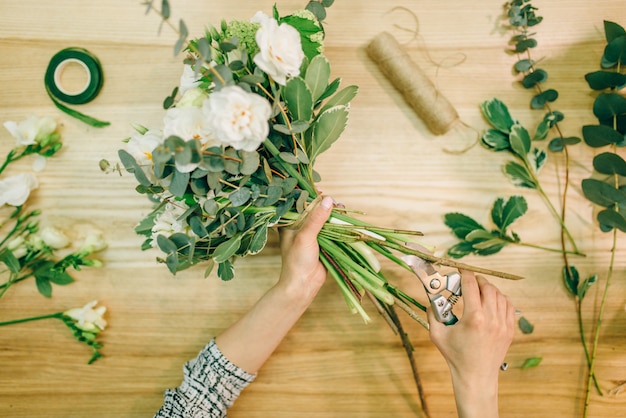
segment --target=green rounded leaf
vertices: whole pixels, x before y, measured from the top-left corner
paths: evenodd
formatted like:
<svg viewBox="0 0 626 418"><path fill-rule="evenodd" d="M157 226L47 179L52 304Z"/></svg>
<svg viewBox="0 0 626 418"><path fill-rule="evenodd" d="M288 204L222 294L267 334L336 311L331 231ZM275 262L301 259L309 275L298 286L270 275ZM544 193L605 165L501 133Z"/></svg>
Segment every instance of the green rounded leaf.
<svg viewBox="0 0 626 418"><path fill-rule="evenodd" d="M593 163L594 169L600 173L612 175L617 174L621 176L626 176L626 161L620 156L616 154L610 152L606 152L598 155L594 158Z"/></svg>
<svg viewBox="0 0 626 418"><path fill-rule="evenodd" d="M531 108L536 109L540 109L544 107L546 103L550 102L554 102L558 97L558 92L553 89L548 89L539 94L535 95L531 100Z"/></svg>
<svg viewBox="0 0 626 418"><path fill-rule="evenodd" d="M515 122L511 116L507 107L503 102L496 98L494 98L484 102L480 105L482 113L490 124L495 128L503 132L508 133Z"/></svg>
<svg viewBox="0 0 626 418"><path fill-rule="evenodd" d="M604 23L605 38L608 43L619 37L626 35L626 30L620 25L614 22L605 20Z"/></svg>
<svg viewBox="0 0 626 418"><path fill-rule="evenodd" d="M626 114L626 98L616 93L603 93L598 95L593 104L593 114L600 120L605 120L610 119L619 115Z"/></svg>
<svg viewBox="0 0 626 418"><path fill-rule="evenodd" d="M623 215L616 211L611 209L606 209L598 213L597 218L600 224L609 227L618 229L623 232L626 232L626 219Z"/></svg>
<svg viewBox="0 0 626 418"><path fill-rule="evenodd" d="M618 143L624 141L624 136L610 127L603 125L585 125L582 129L583 138L586 144L591 147L596 148Z"/></svg>
<svg viewBox="0 0 626 418"><path fill-rule="evenodd" d="M548 75L546 71L541 69L538 69L533 72L528 74L523 78L522 83L523 86L528 89L536 86L537 84L545 82L548 78Z"/></svg>
<svg viewBox="0 0 626 418"><path fill-rule="evenodd" d="M626 84L626 75L617 72L611 71L594 71L596 72L589 73L585 75L585 79L591 89L596 90L604 90L610 88L620 88Z"/></svg>
<svg viewBox="0 0 626 418"><path fill-rule="evenodd" d="M626 63L626 36L621 36L614 39L607 44L604 51L602 58L601 64L603 68L609 68L619 64L622 65Z"/></svg>
<svg viewBox="0 0 626 418"><path fill-rule="evenodd" d="M514 68L517 72L526 72L530 70L534 64L534 61L531 59L521 59L515 63Z"/></svg>
<svg viewBox="0 0 626 418"><path fill-rule="evenodd" d="M626 193L620 189L616 189L613 185L596 179L584 179L581 184L583 192L586 198L594 203L604 207L611 207L617 204L621 207L626 207Z"/></svg>

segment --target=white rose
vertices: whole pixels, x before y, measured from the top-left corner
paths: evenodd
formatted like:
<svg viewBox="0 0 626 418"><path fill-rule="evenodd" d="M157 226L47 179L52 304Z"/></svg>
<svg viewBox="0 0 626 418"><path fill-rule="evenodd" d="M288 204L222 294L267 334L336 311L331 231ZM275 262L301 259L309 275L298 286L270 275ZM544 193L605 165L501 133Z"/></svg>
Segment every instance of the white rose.
<svg viewBox="0 0 626 418"><path fill-rule="evenodd" d="M107 323L103 318L103 316L106 311L106 307L101 306L94 309L94 308L98 301L93 301L80 308L74 308L64 312L64 315L68 316L76 321L76 326L81 329L88 332L97 333L105 329Z"/></svg>
<svg viewBox="0 0 626 418"><path fill-rule="evenodd" d="M0 180L0 206L7 204L14 206L20 206L24 204L30 195L30 191L38 187L38 182L36 177L30 173L22 173L20 174L8 177L3 180Z"/></svg>
<svg viewBox="0 0 626 418"><path fill-rule="evenodd" d="M214 136L223 144L239 150L254 151L266 139L269 132L269 120L272 110L270 103L259 95L247 92L238 86L228 86L210 95L203 105L203 112Z"/></svg>
<svg viewBox="0 0 626 418"><path fill-rule="evenodd" d="M55 249L60 249L64 248L69 245L70 241L68 237L61 231L53 227L48 226L42 229L39 233L39 235L45 244L49 247Z"/></svg>
<svg viewBox="0 0 626 418"><path fill-rule="evenodd" d="M154 175L152 159L152 153L156 147L163 142L163 138L161 132L157 130L148 130L143 134L136 132L132 135L126 146L126 151L133 156L133 157L142 169L149 180L154 184L156 183L156 179Z"/></svg>
<svg viewBox="0 0 626 418"><path fill-rule="evenodd" d="M300 34L295 28L285 23L280 24L274 19L259 11L250 21L261 25L255 36L260 52L253 57L254 62L278 84L285 85L287 76L294 76L299 75L300 67L304 58L304 53L302 49Z"/></svg>
<svg viewBox="0 0 626 418"><path fill-rule="evenodd" d="M7 248L13 253L14 257L18 259L26 255L28 251L26 245L24 238L19 236L7 242Z"/></svg>
<svg viewBox="0 0 626 418"><path fill-rule="evenodd" d="M179 93L183 95L190 89L195 88L200 84L199 77L191 66L186 64L183 68L183 73L180 78Z"/></svg>
<svg viewBox="0 0 626 418"><path fill-rule="evenodd" d="M19 123L12 121L8 121L4 123L5 127L16 140L18 146L25 146L32 145L44 138L48 136L56 130L56 124L55 120L49 117L39 118L34 115L31 115L23 121Z"/></svg>

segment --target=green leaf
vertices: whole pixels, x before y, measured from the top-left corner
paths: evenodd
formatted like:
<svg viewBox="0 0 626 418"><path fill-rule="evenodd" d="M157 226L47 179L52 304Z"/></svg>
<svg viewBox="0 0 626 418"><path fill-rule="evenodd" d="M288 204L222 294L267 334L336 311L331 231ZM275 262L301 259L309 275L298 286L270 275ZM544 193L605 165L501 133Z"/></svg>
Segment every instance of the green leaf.
<svg viewBox="0 0 626 418"><path fill-rule="evenodd" d="M319 155L328 149L340 136L346 127L348 119L348 111L346 107L342 105L333 107L321 113L313 124L312 138L311 145L310 159L313 163Z"/></svg>
<svg viewBox="0 0 626 418"><path fill-rule="evenodd" d="M312 93L313 101L316 102L323 94L328 86L331 69L330 64L327 58L321 54L314 57L311 61L306 71L305 78L306 83Z"/></svg>
<svg viewBox="0 0 626 418"><path fill-rule="evenodd" d="M326 11L324 6L320 3L316 1L309 1L305 8L309 11L313 13L319 21L323 21L326 17Z"/></svg>
<svg viewBox="0 0 626 418"><path fill-rule="evenodd" d="M567 145L574 145L581 142L581 139L577 137L568 137L562 138L558 137L551 140L548 147L553 152L559 152L563 150Z"/></svg>
<svg viewBox="0 0 626 418"><path fill-rule="evenodd" d="M609 68L619 64L622 65L626 62L626 36L621 36L611 40L606 46L602 58L601 64L603 68Z"/></svg>
<svg viewBox="0 0 626 418"><path fill-rule="evenodd" d="M480 105L482 113L490 124L495 128L503 132L508 133L515 122L511 116L508 109L504 103L497 98L493 98L484 102Z"/></svg>
<svg viewBox="0 0 626 418"><path fill-rule="evenodd" d="M233 279L234 277L234 267L233 265L230 261L226 260L221 263L218 264L218 271L217 273L219 278L224 281L228 281Z"/></svg>
<svg viewBox="0 0 626 418"><path fill-rule="evenodd" d="M500 151L509 149L510 145L509 136L501 131L496 129L487 129L481 139L482 143L487 147L495 151Z"/></svg>
<svg viewBox="0 0 626 418"><path fill-rule="evenodd" d="M617 204L621 207L626 205L626 193L623 191L616 188L612 185L596 179L584 179L582 182L582 190L586 198L592 202L604 207L611 207Z"/></svg>
<svg viewBox="0 0 626 418"><path fill-rule="evenodd" d="M605 37L608 44L615 39L622 36L626 35L626 30L620 25L614 22L610 21L604 20L604 25Z"/></svg>
<svg viewBox="0 0 626 418"><path fill-rule="evenodd" d="M485 228L469 216L459 213L448 213L444 215L444 221L445 225L449 227L452 231L455 236L460 239L464 239L469 233L475 230L485 230Z"/></svg>
<svg viewBox="0 0 626 418"><path fill-rule="evenodd" d="M522 83L523 86L528 89L535 87L537 84L542 83L546 81L548 77L546 70L538 69L533 72L528 74L523 78Z"/></svg>
<svg viewBox="0 0 626 418"><path fill-rule="evenodd" d="M41 276L37 275L35 276L36 284L37 288L40 294L41 294L45 297L50 298L52 294L52 287L50 282L48 278Z"/></svg>
<svg viewBox="0 0 626 418"><path fill-rule="evenodd" d="M577 290L577 295L580 300L583 300L586 295L587 292L592 285L597 282L597 275L593 275L583 281L579 286Z"/></svg>
<svg viewBox="0 0 626 418"><path fill-rule="evenodd" d="M626 113L626 98L616 93L602 93L596 97L593 106L593 114L600 120L605 120L613 118Z"/></svg>
<svg viewBox="0 0 626 418"><path fill-rule="evenodd" d="M283 94L287 107L293 118L293 120L298 120L307 121L311 120L313 113L313 98L312 93L304 79L300 77L295 77L288 80L283 90Z"/></svg>
<svg viewBox="0 0 626 418"><path fill-rule="evenodd" d="M148 179L142 169L138 164L133 156L124 150L119 149L118 154L120 160L128 172L134 174L135 178L141 185L148 186L152 184Z"/></svg>
<svg viewBox="0 0 626 418"><path fill-rule="evenodd" d="M202 222L201 218L198 216L191 216L188 220L189 225L191 228L194 234L196 234L199 238L203 238L207 236L209 234L208 231Z"/></svg>
<svg viewBox="0 0 626 418"><path fill-rule="evenodd" d="M600 224L611 228L616 228L623 232L626 232L626 218L622 214L611 209L605 209L598 213L597 218Z"/></svg>
<svg viewBox="0 0 626 418"><path fill-rule="evenodd" d="M578 289L580 281L579 271L573 266L569 266L569 270L564 266L562 271L562 275L564 283L566 288L572 296L578 296Z"/></svg>
<svg viewBox="0 0 626 418"><path fill-rule="evenodd" d="M251 190L246 187L242 187L232 192L229 196L229 199L234 206L241 206L247 203L251 196Z"/></svg>
<svg viewBox="0 0 626 418"><path fill-rule="evenodd" d="M521 73L526 72L530 70L534 64L534 61L530 59L521 59L515 63L514 68L516 71Z"/></svg>
<svg viewBox="0 0 626 418"><path fill-rule="evenodd" d="M479 229L475 229L467 234L465 237L465 240L474 244L474 248L481 248L476 246L476 244L492 240L496 237L490 232L485 230Z"/></svg>
<svg viewBox="0 0 626 418"><path fill-rule="evenodd" d="M550 102L554 102L558 97L558 92L553 89L548 89L534 96L531 101L531 109L540 109L544 107L546 103Z"/></svg>
<svg viewBox="0 0 626 418"><path fill-rule="evenodd" d="M335 93L340 85L341 81L341 78L336 78L330 83L322 94L318 99L318 103L319 102L329 97Z"/></svg>
<svg viewBox="0 0 626 418"><path fill-rule="evenodd" d="M17 273L21 270L21 266L18 259L14 255L11 250L7 249L8 248L3 248L0 252L0 262L4 263L7 267L12 273Z"/></svg>
<svg viewBox="0 0 626 418"><path fill-rule="evenodd" d="M266 222L259 226L255 232L250 242L248 250L249 254L253 255L258 253L265 247L267 240L268 235L267 233L268 223Z"/></svg>
<svg viewBox="0 0 626 418"><path fill-rule="evenodd" d="M609 152L605 152L596 156L593 160L593 166L595 170L602 174L626 176L626 162L620 155Z"/></svg>
<svg viewBox="0 0 626 418"><path fill-rule="evenodd" d="M511 148L516 155L525 160L527 155L530 151L531 145L531 140L530 136L528 132L522 125L518 124L514 124L511 128L510 135L510 144Z"/></svg>
<svg viewBox="0 0 626 418"><path fill-rule="evenodd" d="M617 72L611 71L603 71L599 70L599 71L592 72L585 75L585 79L591 89L596 90L604 90L610 88L618 88L626 84L626 75Z"/></svg>
<svg viewBox="0 0 626 418"><path fill-rule="evenodd" d="M238 234L228 240L223 242L217 246L213 254L213 258L216 263L220 264L226 262L229 258L235 254L241 244L242 236L241 234Z"/></svg>
<svg viewBox="0 0 626 418"><path fill-rule="evenodd" d="M358 91L358 87L353 85L346 87L335 94L326 102L320 111L320 114L336 106L347 106L356 95Z"/></svg>
<svg viewBox="0 0 626 418"><path fill-rule="evenodd" d="M59 285L66 285L74 282L75 281L68 273L59 271L52 271L46 275L50 282Z"/></svg>
<svg viewBox="0 0 626 418"><path fill-rule="evenodd" d="M536 367L541 363L542 359L541 357L532 357L526 359L521 367L522 370Z"/></svg>
<svg viewBox="0 0 626 418"><path fill-rule="evenodd" d="M530 334L534 331L534 327L526 318L522 316L519 320L518 323L519 327L523 334Z"/></svg>
<svg viewBox="0 0 626 418"><path fill-rule="evenodd" d="M165 236L161 234L160 233L157 237L157 244L161 251L167 254L174 253L176 253L178 248L175 243Z"/></svg>
<svg viewBox="0 0 626 418"><path fill-rule="evenodd" d="M538 148L533 148L528 155L528 161L530 166L534 169L535 173L539 173L541 169L545 163L547 158L547 154L545 151Z"/></svg>
<svg viewBox="0 0 626 418"><path fill-rule="evenodd" d="M281 197L283 193L282 187L274 185L270 185L267 190L267 196L265 202L265 206L273 206Z"/></svg>
<svg viewBox="0 0 626 418"><path fill-rule="evenodd" d="M474 252L474 249L471 243L465 241L461 241L448 249L447 253L451 258L459 259Z"/></svg>
<svg viewBox="0 0 626 418"><path fill-rule="evenodd" d="M535 189L537 188L537 183L525 167L518 163L513 161L510 161L505 164L504 169L505 175L509 178L512 183L518 187L522 187L526 188Z"/></svg>
<svg viewBox="0 0 626 418"><path fill-rule="evenodd" d="M189 182L190 177L190 173L182 173L178 170L174 170L171 182L169 187L169 191L176 197L183 197L187 189Z"/></svg>
<svg viewBox="0 0 626 418"><path fill-rule="evenodd" d="M527 209L527 202L523 196L511 196L504 206L502 210L502 218L501 223L499 227L502 233L504 233L507 227L511 225L513 222L526 213Z"/></svg>
<svg viewBox="0 0 626 418"><path fill-rule="evenodd" d="M519 42L516 45L515 50L517 53L521 53L531 48L533 48L537 46L537 41L534 39L530 38Z"/></svg>
<svg viewBox="0 0 626 418"><path fill-rule="evenodd" d="M504 248L508 243L498 238L494 238L494 239L477 243L472 244L476 254L482 256L486 256L494 254L498 252Z"/></svg>
<svg viewBox="0 0 626 418"><path fill-rule="evenodd" d="M501 230L504 203L504 199L502 198L497 198L492 206L491 215L492 222L494 223L499 230Z"/></svg>
<svg viewBox="0 0 626 418"><path fill-rule="evenodd" d="M583 138L586 144L591 147L596 148L602 147L607 145L616 144L624 141L624 136L610 127L603 125L585 125L582 129Z"/></svg>

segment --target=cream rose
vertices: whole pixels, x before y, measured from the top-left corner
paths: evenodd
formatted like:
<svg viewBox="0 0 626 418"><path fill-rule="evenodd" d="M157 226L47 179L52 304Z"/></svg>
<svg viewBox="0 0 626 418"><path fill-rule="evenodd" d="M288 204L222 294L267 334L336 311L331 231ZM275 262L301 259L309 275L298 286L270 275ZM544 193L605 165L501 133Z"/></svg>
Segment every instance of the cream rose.
<svg viewBox="0 0 626 418"><path fill-rule="evenodd" d="M203 106L203 112L214 137L224 145L240 150L253 151L266 139L269 132L269 120L272 110L270 103L259 95L247 92L238 86L228 86L211 94Z"/></svg>
<svg viewBox="0 0 626 418"><path fill-rule="evenodd" d="M24 204L28 198L32 189L38 188L38 180L32 173L22 173L8 177L3 180L0 180L0 206L7 204L14 206L20 206Z"/></svg>
<svg viewBox="0 0 626 418"><path fill-rule="evenodd" d="M260 52L253 57L254 62L278 84L285 85L287 77L299 75L301 65L305 55L303 51L299 32L293 27L285 23L280 24L274 19L259 11L250 21L261 25L256 34L256 41L259 48Z"/></svg>

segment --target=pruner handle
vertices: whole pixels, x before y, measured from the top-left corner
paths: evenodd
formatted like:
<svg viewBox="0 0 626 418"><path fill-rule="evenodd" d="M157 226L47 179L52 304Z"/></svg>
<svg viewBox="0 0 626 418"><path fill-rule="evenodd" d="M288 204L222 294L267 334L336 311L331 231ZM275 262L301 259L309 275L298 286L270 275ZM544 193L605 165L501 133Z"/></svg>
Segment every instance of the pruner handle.
<svg viewBox="0 0 626 418"><path fill-rule="evenodd" d="M442 323L446 325L452 325L459 321L456 315L452 311L453 304L445 297L442 295L436 295L431 298L431 307L437 321Z"/></svg>

